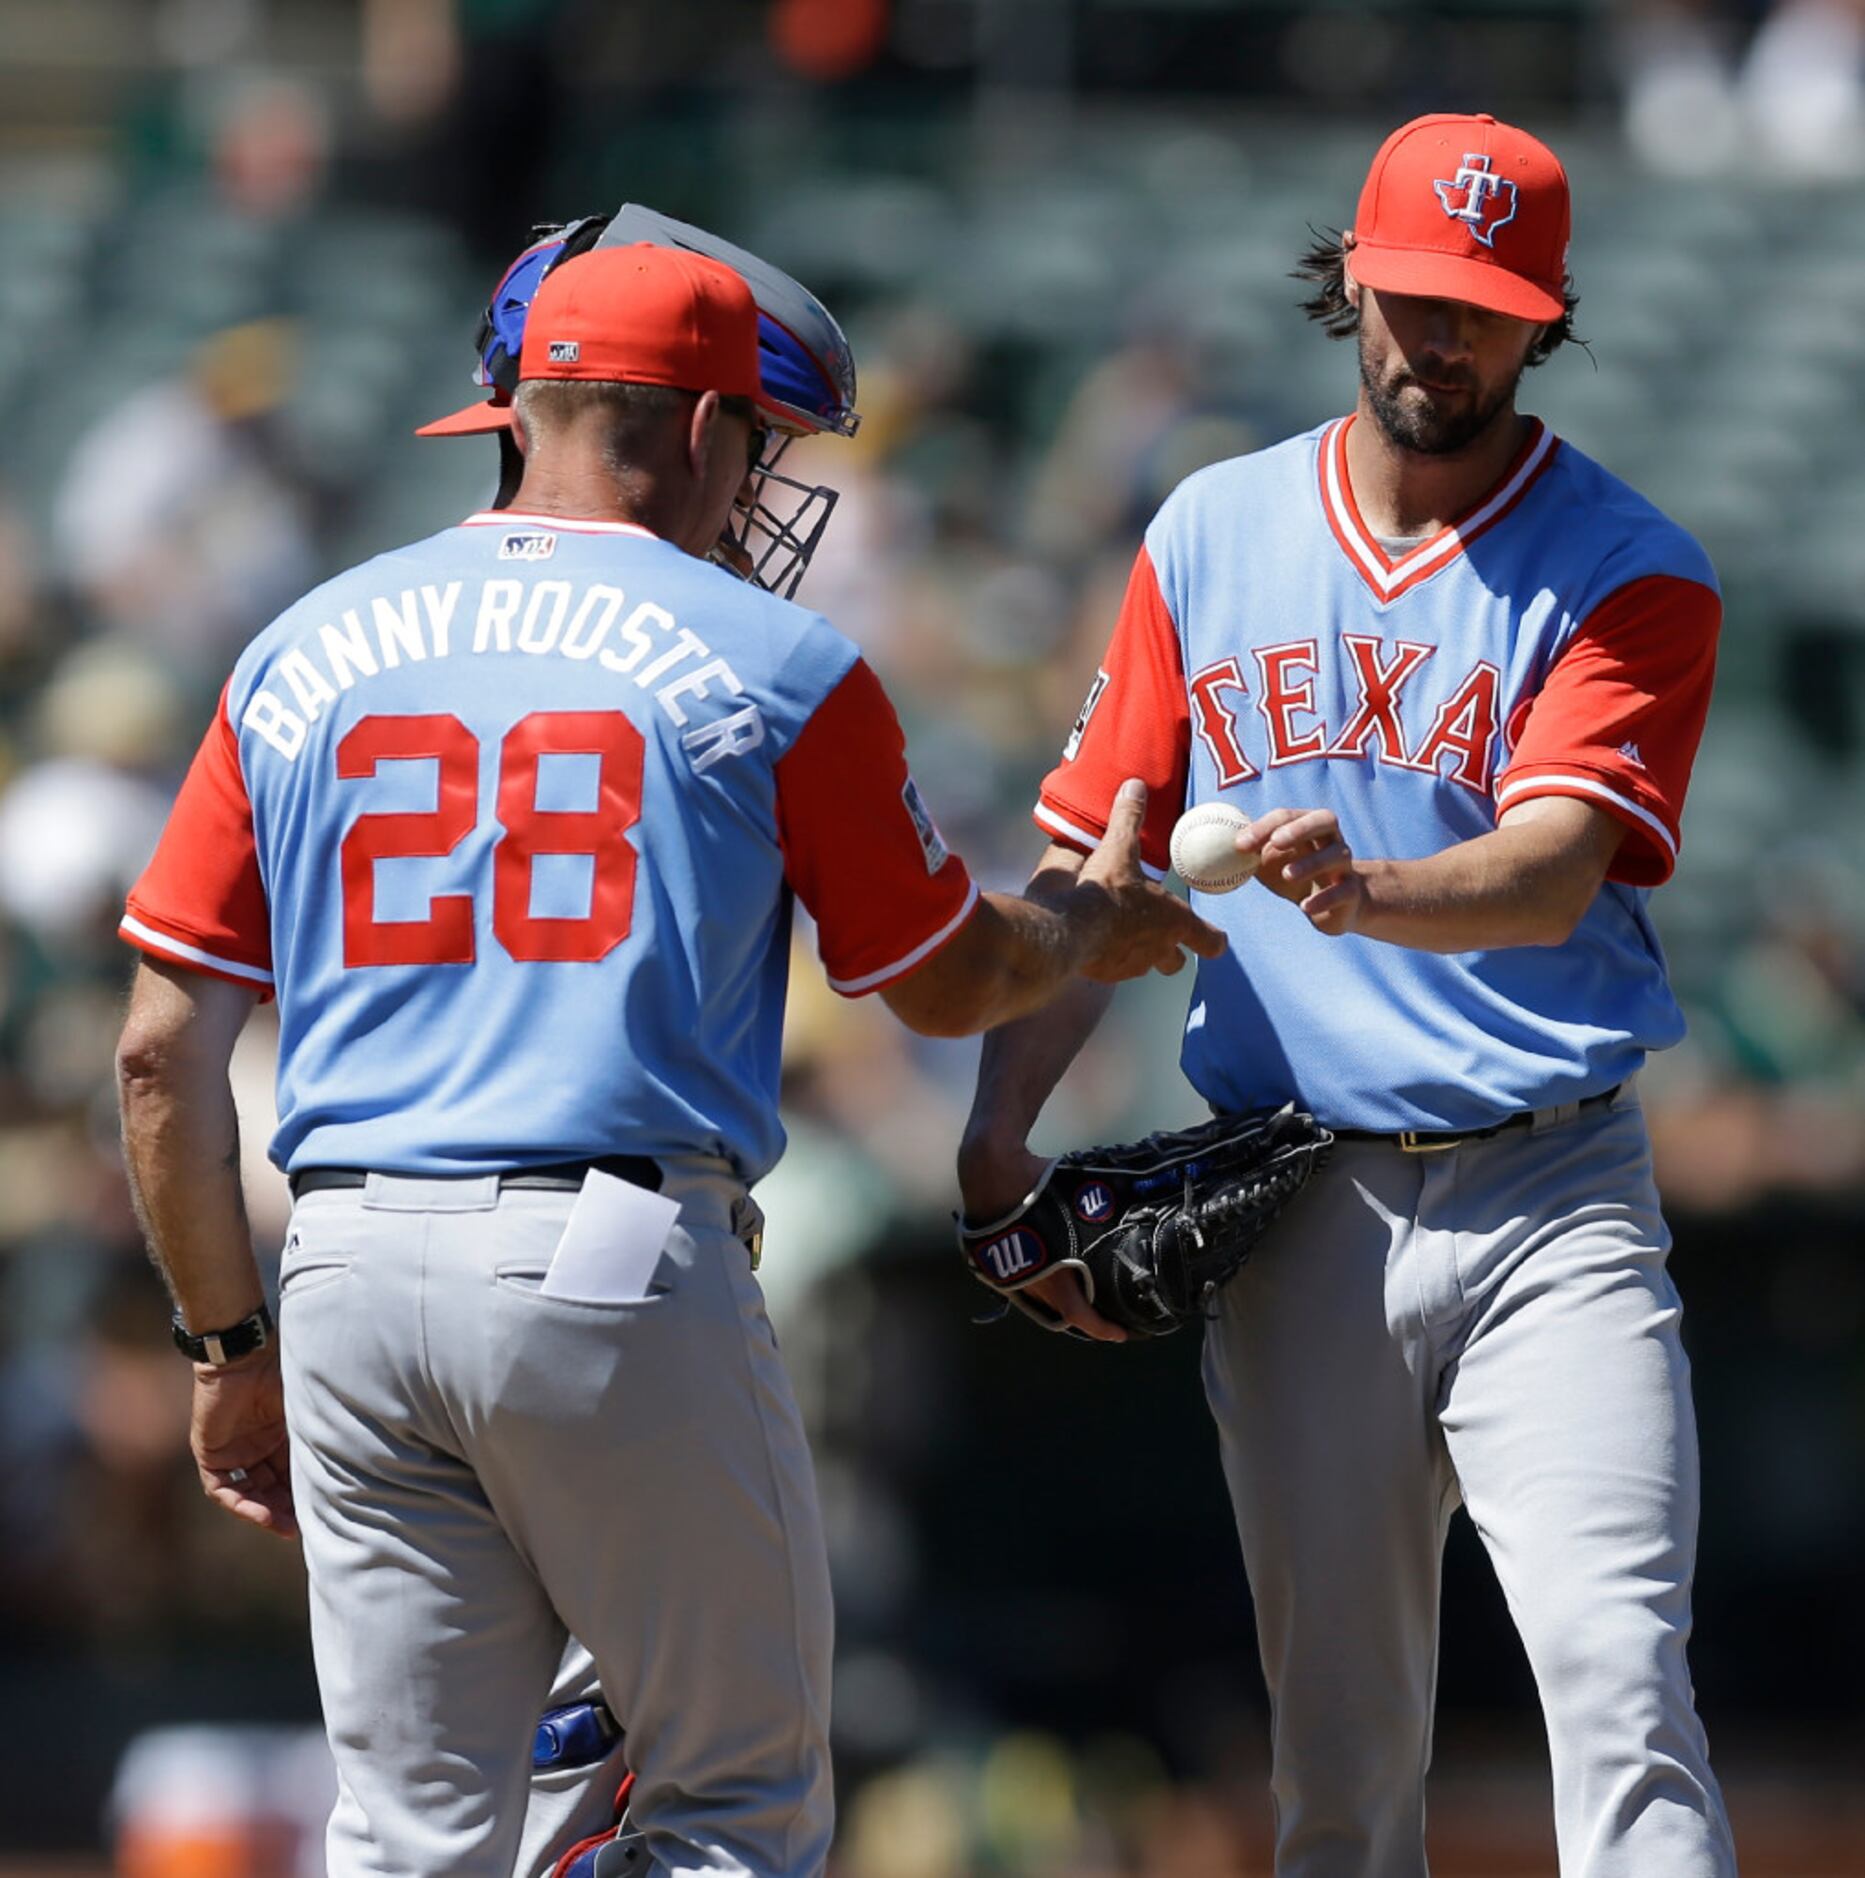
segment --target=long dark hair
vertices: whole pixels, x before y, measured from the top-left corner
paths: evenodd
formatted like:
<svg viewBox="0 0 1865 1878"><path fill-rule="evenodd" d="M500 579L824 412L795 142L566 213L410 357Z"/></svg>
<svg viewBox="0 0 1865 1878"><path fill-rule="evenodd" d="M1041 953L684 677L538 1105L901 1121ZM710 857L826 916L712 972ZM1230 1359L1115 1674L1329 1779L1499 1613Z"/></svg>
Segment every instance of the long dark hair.
<svg viewBox="0 0 1865 1878"><path fill-rule="evenodd" d="M1311 230L1315 240L1304 252L1290 276L1311 285L1316 291L1300 304L1302 312L1321 325L1329 338L1347 338L1358 330L1359 318L1345 291L1345 263L1341 231ZM1534 367L1546 361L1562 343L1586 344L1574 330L1574 316L1580 300L1570 278L1563 282L1563 313L1560 319L1546 324L1528 352L1525 364Z"/></svg>

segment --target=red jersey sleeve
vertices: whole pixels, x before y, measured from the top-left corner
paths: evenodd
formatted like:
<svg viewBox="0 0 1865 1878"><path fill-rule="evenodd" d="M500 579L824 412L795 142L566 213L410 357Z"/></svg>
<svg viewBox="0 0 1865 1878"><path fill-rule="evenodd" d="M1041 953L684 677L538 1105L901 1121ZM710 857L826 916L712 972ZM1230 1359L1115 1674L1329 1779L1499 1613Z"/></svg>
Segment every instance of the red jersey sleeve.
<svg viewBox="0 0 1865 1878"><path fill-rule="evenodd" d="M849 997L875 990L919 966L958 933L979 897L962 860L948 852L907 770L904 736L890 701L866 662L858 660L805 724L789 751L776 763L777 819L787 881L817 922L822 959L831 987Z"/></svg>
<svg viewBox="0 0 1865 1878"><path fill-rule="evenodd" d="M1718 594L1699 582L1664 574L1635 581L1611 595L1578 628L1528 709L1496 794L1498 811L1539 796L1566 795L1596 803L1625 825L1626 834L1608 877L1635 886L1657 886L1670 876L1679 849L1681 812L1710 699L1721 610Z"/></svg>
<svg viewBox="0 0 1865 1878"><path fill-rule="evenodd" d="M1103 837L1114 797L1122 781L1137 776L1146 783L1150 795L1140 843L1142 863L1156 878L1168 871L1170 833L1185 804L1189 765L1189 712L1176 626L1166 606L1149 553L1142 547L1135 564L1107 654L1065 748L1063 761L1044 779L1034 817L1052 840L1087 851Z"/></svg>
<svg viewBox="0 0 1865 1878"><path fill-rule="evenodd" d="M130 892L119 932L132 946L173 963L238 982L269 997L273 984L269 918L255 848L252 814L224 689L213 720L186 776L151 862Z"/></svg>

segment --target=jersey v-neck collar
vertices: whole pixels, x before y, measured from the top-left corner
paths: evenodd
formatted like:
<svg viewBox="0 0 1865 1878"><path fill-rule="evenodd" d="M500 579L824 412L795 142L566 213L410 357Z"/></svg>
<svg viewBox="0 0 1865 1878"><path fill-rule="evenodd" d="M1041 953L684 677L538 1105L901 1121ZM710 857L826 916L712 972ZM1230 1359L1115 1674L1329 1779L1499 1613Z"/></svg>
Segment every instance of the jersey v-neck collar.
<svg viewBox="0 0 1865 1878"><path fill-rule="evenodd" d="M1446 526L1397 558L1390 556L1366 524L1357 507L1348 473L1346 441L1357 414L1350 414L1331 425L1321 438L1317 461L1320 499L1325 518L1339 546L1376 598L1384 602L1395 599L1457 560L1475 539L1502 521L1517 505L1552 458L1560 440L1538 419L1531 419L1532 432L1498 483L1471 507Z"/></svg>
<svg viewBox="0 0 1865 1878"><path fill-rule="evenodd" d="M637 524L590 519L549 516L506 510L478 512L465 518L459 526L472 527L516 525L590 534L629 535L652 540L662 539L651 530Z"/></svg>

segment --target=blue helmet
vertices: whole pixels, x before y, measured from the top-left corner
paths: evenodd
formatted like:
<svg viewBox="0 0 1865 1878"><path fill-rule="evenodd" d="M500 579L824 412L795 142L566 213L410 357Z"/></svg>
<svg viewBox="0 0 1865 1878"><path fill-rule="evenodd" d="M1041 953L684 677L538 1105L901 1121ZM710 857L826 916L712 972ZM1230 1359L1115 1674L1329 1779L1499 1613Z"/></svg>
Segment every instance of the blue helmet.
<svg viewBox="0 0 1865 1878"><path fill-rule="evenodd" d="M506 268L481 319L476 341L479 358L474 381L492 392L492 398L420 427L418 435L473 434L507 429L528 310L540 282L555 264L593 248L644 242L687 249L721 261L745 278L758 305L761 376L766 399L782 408L794 434L854 435L860 420L854 405L856 378L852 353L840 326L826 308L795 279L756 256L704 230L640 205L626 204L612 216L595 216L543 230Z"/></svg>
<svg viewBox="0 0 1865 1878"><path fill-rule="evenodd" d="M759 310L761 383L766 399L784 410L799 435L827 433L854 436L860 421L854 406L856 377L852 353L842 329L825 307L794 278L745 250L699 228L640 205L626 204L609 220L593 244L598 247L642 243L683 248L713 258L739 273L750 287Z"/></svg>
<svg viewBox="0 0 1865 1878"><path fill-rule="evenodd" d="M717 259L744 277L758 305L762 402L782 412L775 436L766 438L734 512L734 525L714 555L723 565L786 598L794 593L835 507L838 492L783 475L776 467L793 439L814 434L854 435L859 423L854 362L846 337L826 308L791 276L709 232L640 205L626 204L612 216L596 216L537 231L537 237L507 266L480 321L475 381L490 390L491 397L419 428L419 436L467 435L508 431L528 310L539 284L553 266L597 246L644 242L686 249Z"/></svg>

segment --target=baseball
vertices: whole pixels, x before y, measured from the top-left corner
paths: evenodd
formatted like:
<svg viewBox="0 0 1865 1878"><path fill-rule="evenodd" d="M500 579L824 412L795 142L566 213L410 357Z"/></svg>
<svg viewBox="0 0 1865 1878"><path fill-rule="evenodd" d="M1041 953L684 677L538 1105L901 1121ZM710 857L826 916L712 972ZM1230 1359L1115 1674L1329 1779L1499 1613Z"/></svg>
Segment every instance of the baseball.
<svg viewBox="0 0 1865 1878"><path fill-rule="evenodd" d="M1187 885L1207 894L1233 891L1254 875L1258 865L1256 857L1239 853L1234 847L1235 836L1248 826L1250 818L1228 804L1213 801L1192 808L1179 818L1170 835L1170 855L1173 869Z"/></svg>

